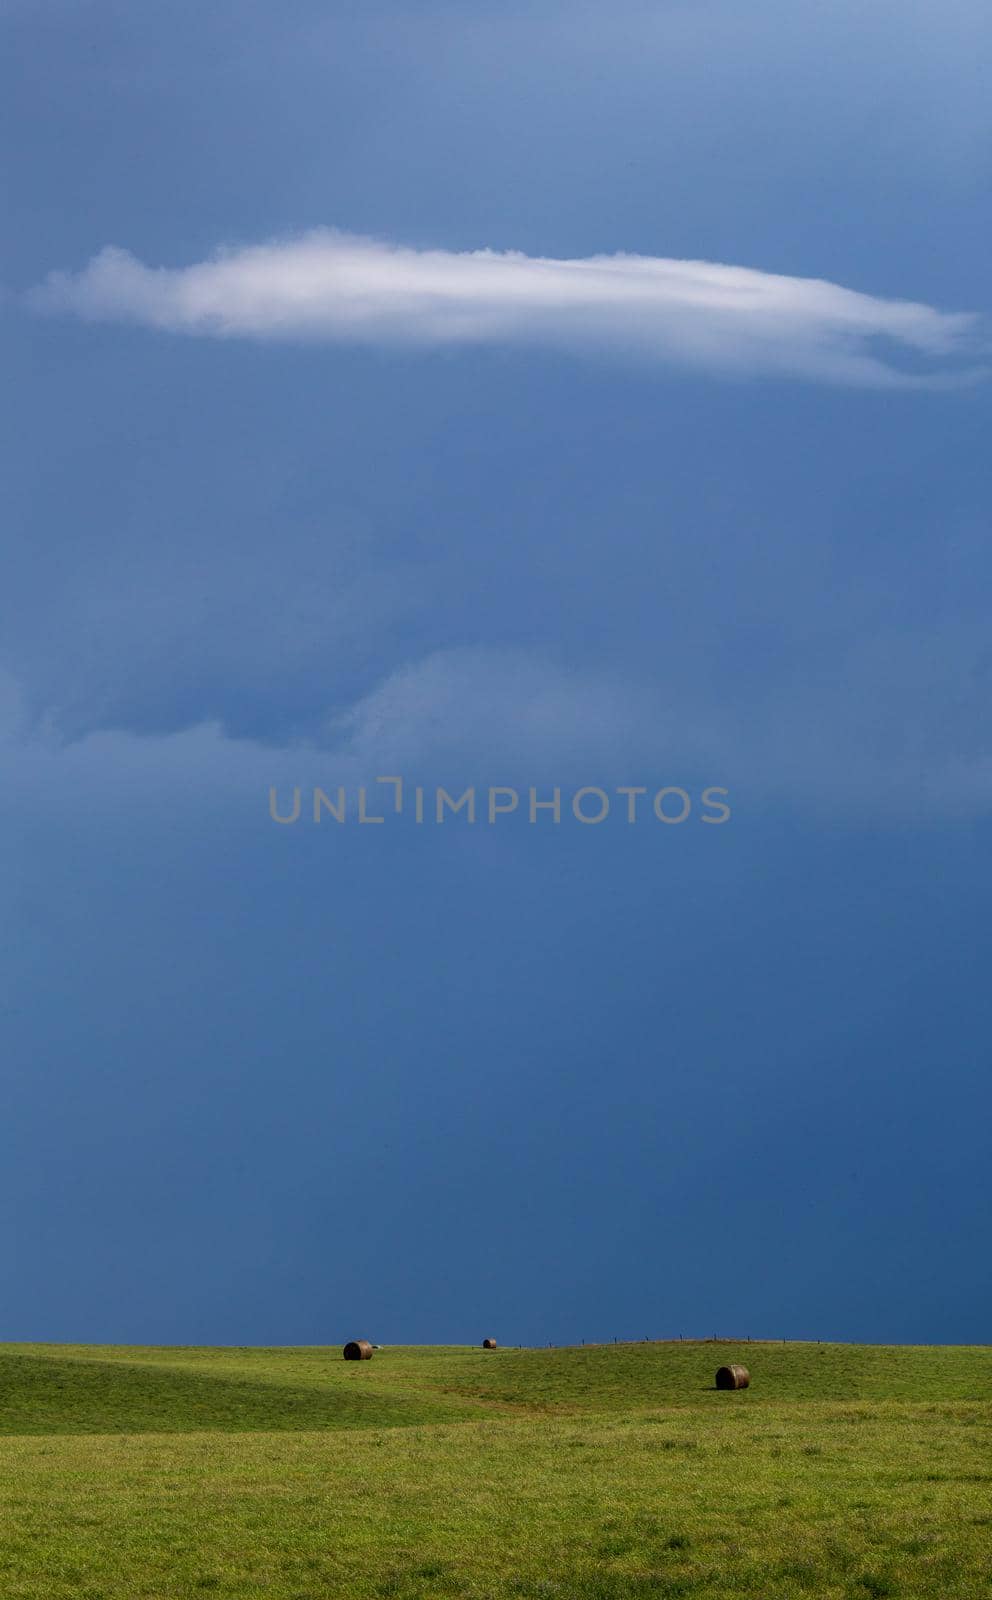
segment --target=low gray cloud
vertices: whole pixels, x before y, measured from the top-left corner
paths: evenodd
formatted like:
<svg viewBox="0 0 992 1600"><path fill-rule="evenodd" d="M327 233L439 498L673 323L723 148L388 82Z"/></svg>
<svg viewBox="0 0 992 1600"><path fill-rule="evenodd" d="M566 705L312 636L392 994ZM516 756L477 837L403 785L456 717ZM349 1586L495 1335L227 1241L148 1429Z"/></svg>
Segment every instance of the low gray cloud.
<svg viewBox="0 0 992 1600"><path fill-rule="evenodd" d="M18 715L16 681L0 678L0 769L6 810L22 805L69 808L84 802L94 815L152 800L186 810L211 803L264 805L267 786L347 785L352 792L387 772L414 782L529 785L712 784L728 788L740 815L756 820L774 808L847 825L894 825L986 818L992 808L992 735L985 710L992 664L982 631L934 626L917 635L892 631L850 646L828 681L792 683L694 700L691 685L661 685L627 675L569 671L533 651L487 649L436 651L393 671L345 712L333 712L313 735L277 743L234 736L212 721L163 736L103 730L67 742L50 728L30 726Z"/></svg>

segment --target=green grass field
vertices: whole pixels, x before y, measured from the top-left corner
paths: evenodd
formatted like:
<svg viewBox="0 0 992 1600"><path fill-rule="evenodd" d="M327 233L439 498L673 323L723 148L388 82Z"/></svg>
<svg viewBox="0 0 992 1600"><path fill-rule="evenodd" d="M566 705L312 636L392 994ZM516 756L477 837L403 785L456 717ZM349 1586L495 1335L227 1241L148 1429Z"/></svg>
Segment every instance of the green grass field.
<svg viewBox="0 0 992 1600"><path fill-rule="evenodd" d="M9 1600L162 1600L209 1595L277 1600L460 1597L536 1600L645 1600L652 1596L857 1597L992 1597L992 1349L661 1343L549 1350L390 1347L366 1363L344 1363L338 1349L233 1349L0 1346L0 1597ZM711 1387L718 1364L742 1358L753 1374L749 1391L725 1394Z"/></svg>

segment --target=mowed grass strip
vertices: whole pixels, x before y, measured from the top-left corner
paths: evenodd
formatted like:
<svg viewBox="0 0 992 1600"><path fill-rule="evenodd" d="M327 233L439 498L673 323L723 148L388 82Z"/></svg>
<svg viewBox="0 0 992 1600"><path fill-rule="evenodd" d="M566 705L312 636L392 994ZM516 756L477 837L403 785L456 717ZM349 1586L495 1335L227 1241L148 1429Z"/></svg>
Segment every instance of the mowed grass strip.
<svg viewBox="0 0 992 1600"><path fill-rule="evenodd" d="M495 1418L482 1422L345 1432L24 1438L0 1441L0 1593L8 1600L184 1600L210 1593L236 1600L438 1600L632 1600L685 1595L707 1600L738 1594L780 1600L808 1595L827 1600L893 1595L912 1600L971 1600L992 1591L992 1413L987 1403L819 1402L741 1406L731 1397L727 1407L623 1417Z"/></svg>
<svg viewBox="0 0 992 1600"><path fill-rule="evenodd" d="M425 1390L373 1387L348 1363L338 1381L321 1383L247 1369L239 1377L236 1363L216 1370L168 1360L134 1362L120 1353L114 1358L16 1351L0 1349L0 1435L105 1433L300 1431L378 1426L396 1427L484 1414L486 1407Z"/></svg>

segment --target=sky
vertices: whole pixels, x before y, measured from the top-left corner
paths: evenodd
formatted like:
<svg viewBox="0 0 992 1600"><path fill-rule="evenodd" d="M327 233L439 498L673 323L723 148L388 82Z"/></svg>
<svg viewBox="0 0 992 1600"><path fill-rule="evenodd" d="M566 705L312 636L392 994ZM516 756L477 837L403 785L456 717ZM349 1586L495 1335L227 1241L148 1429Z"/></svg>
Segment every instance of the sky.
<svg viewBox="0 0 992 1600"><path fill-rule="evenodd" d="M260 3L256 0L1 0L2 93L9 163L0 298L7 374L0 628L0 1338L154 1343L543 1342L719 1335L908 1342L988 1342L992 1318L989 1270L992 813L989 248L992 156L988 18L976 0L839 0L829 8L756 0Z"/></svg>

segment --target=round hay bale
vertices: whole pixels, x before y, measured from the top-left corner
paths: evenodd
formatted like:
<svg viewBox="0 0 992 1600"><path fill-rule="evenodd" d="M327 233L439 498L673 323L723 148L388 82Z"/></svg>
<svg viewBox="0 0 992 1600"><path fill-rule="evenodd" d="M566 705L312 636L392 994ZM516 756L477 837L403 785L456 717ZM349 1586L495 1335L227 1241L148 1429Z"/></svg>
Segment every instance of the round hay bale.
<svg viewBox="0 0 992 1600"><path fill-rule="evenodd" d="M739 1364L732 1364L721 1367L717 1372L715 1378L715 1385L718 1390L736 1390L748 1388L750 1381L750 1376L747 1368Z"/></svg>
<svg viewBox="0 0 992 1600"><path fill-rule="evenodd" d="M497 1342L491 1338L487 1338L482 1341L482 1348L486 1350L493 1350L497 1348Z"/></svg>
<svg viewBox="0 0 992 1600"><path fill-rule="evenodd" d="M343 1349L343 1356L345 1360L371 1360L373 1353L373 1347L370 1342L364 1339L347 1342Z"/></svg>

